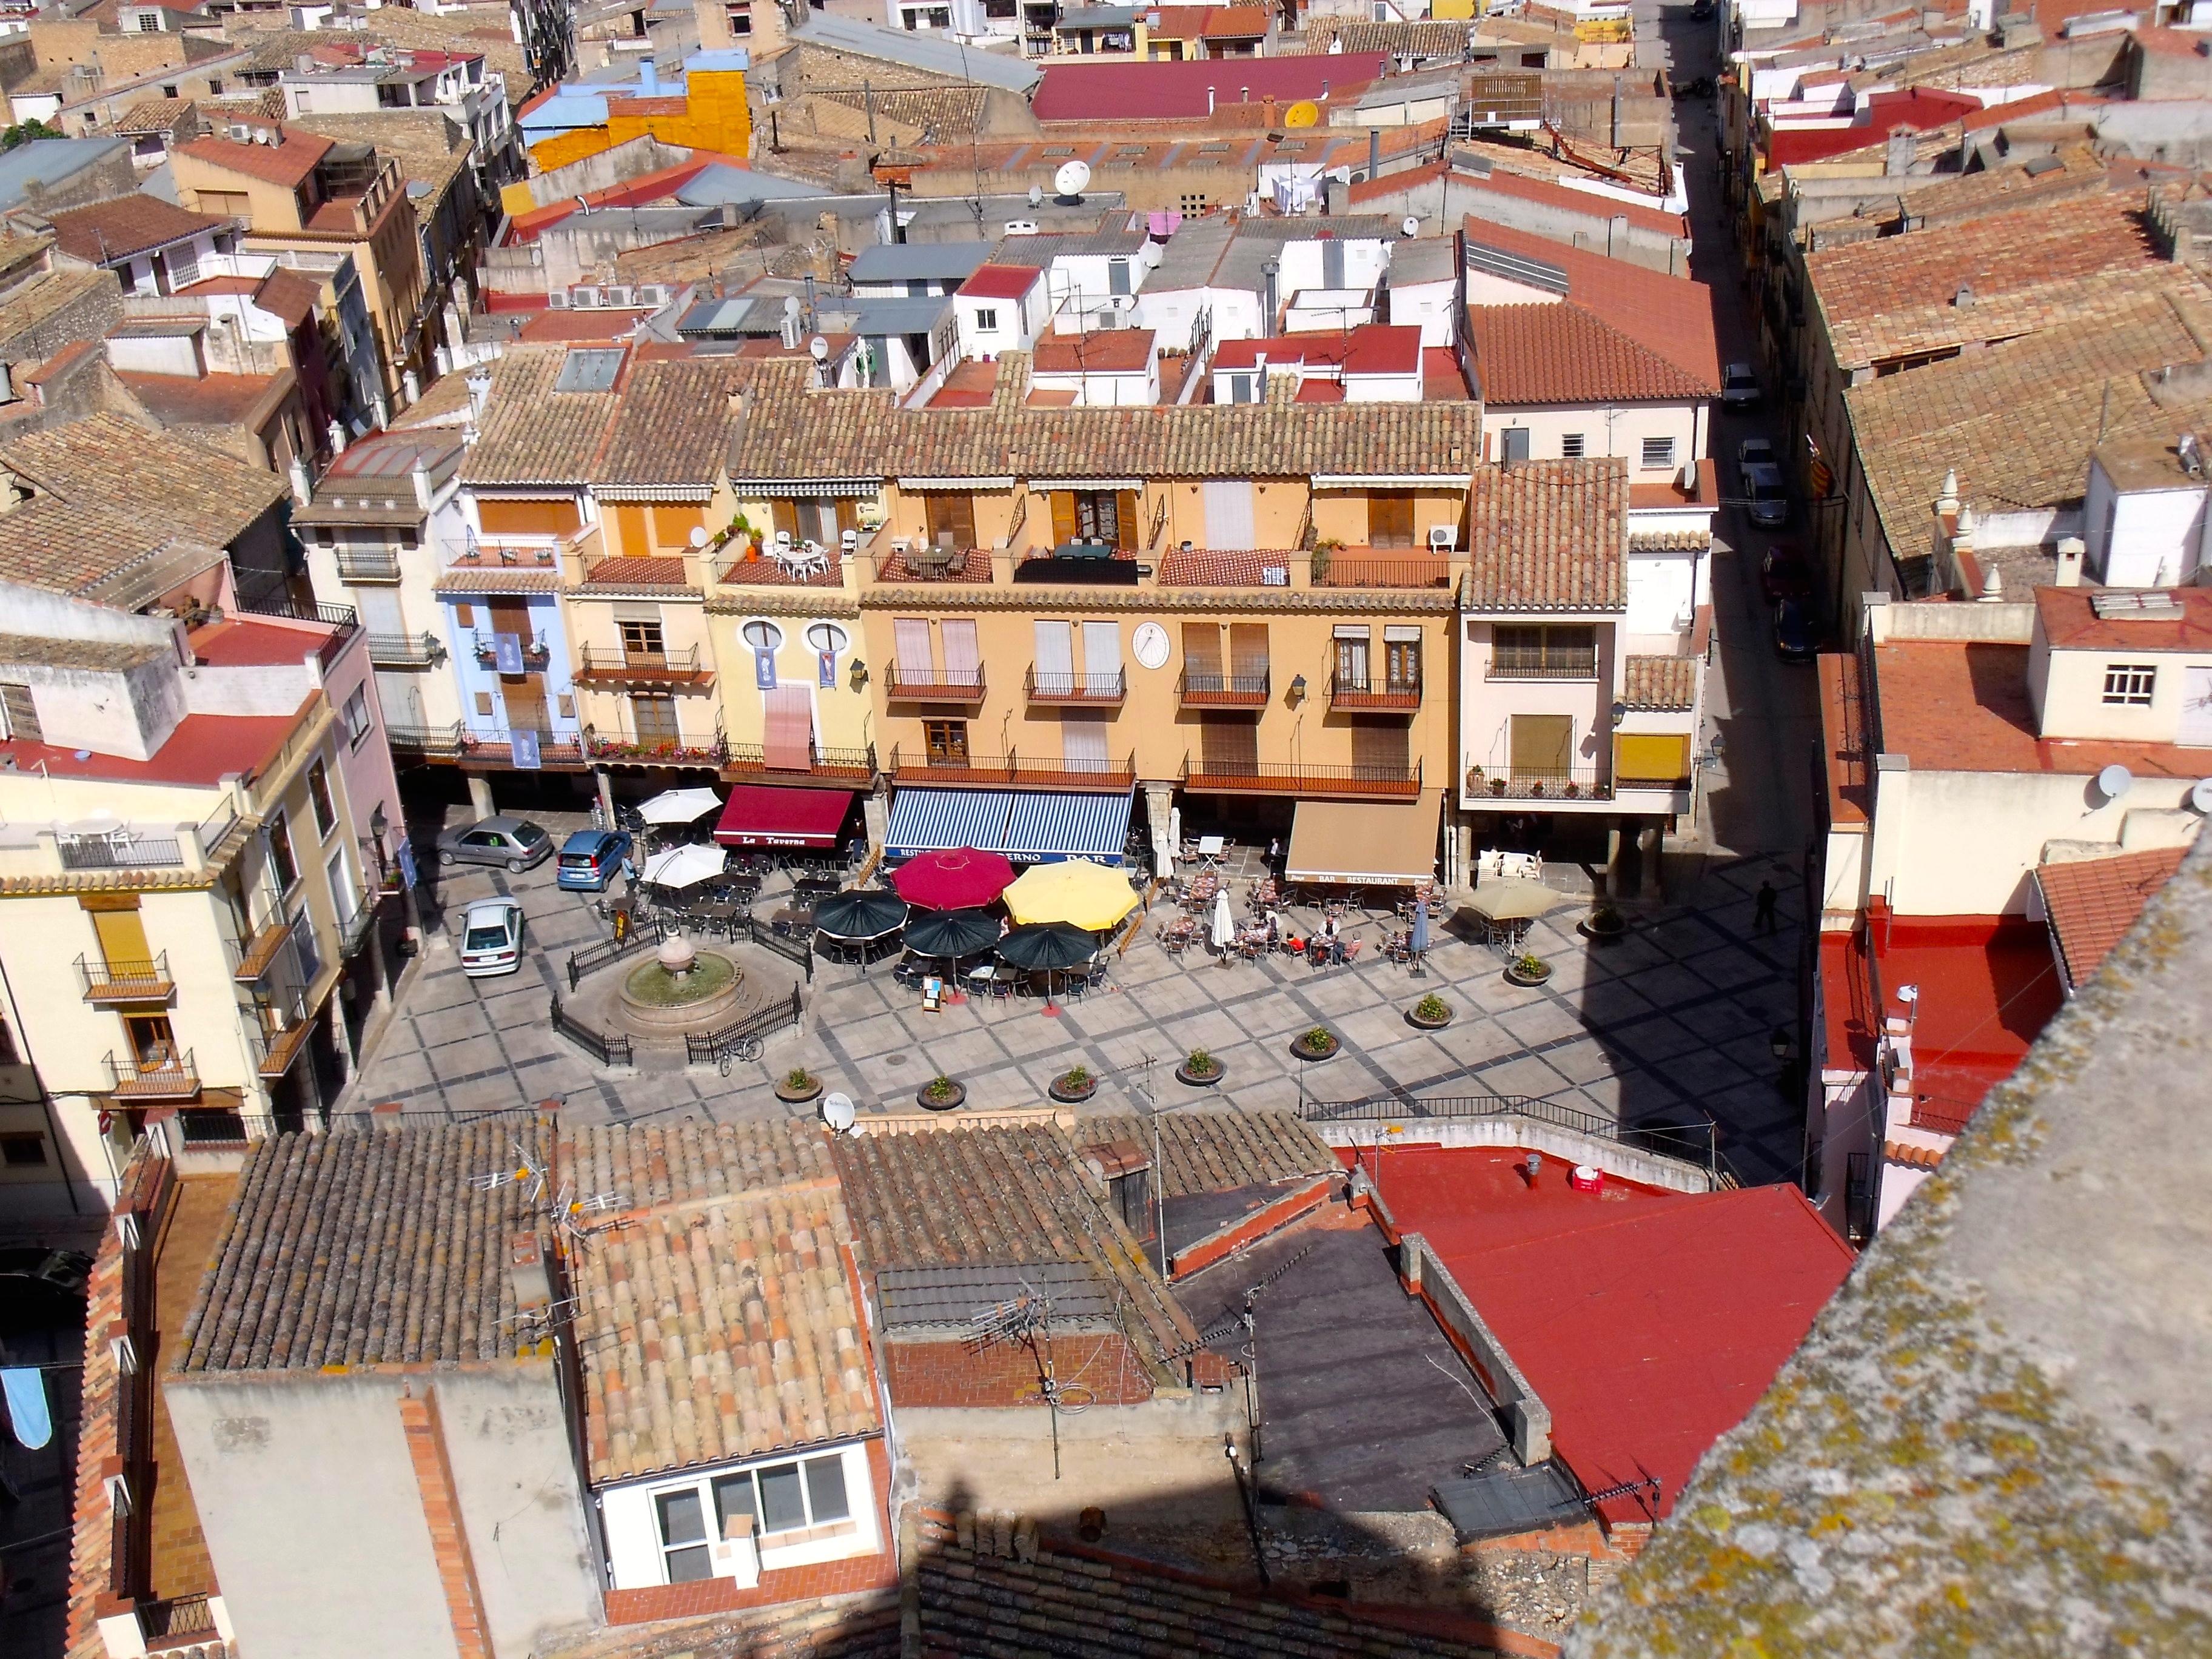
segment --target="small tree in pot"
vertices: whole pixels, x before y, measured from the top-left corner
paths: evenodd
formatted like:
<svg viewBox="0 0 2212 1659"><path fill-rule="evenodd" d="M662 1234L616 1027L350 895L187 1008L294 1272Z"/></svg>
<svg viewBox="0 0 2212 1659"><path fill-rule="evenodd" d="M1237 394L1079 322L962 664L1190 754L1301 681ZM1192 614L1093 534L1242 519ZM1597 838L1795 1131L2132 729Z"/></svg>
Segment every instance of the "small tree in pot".
<svg viewBox="0 0 2212 1659"><path fill-rule="evenodd" d="M1176 1075L1182 1081L1195 1085L1206 1086L1218 1083L1224 1074L1224 1068L1220 1061L1202 1048L1194 1048L1185 1060L1176 1070Z"/></svg>
<svg viewBox="0 0 2212 1659"><path fill-rule="evenodd" d="M1056 1078L1049 1086L1048 1092L1054 1100L1065 1103L1077 1103L1088 1099L1097 1091L1097 1078L1079 1064Z"/></svg>
<svg viewBox="0 0 2212 1659"><path fill-rule="evenodd" d="M1419 1029L1437 1030L1448 1025L1454 1017L1453 1008L1439 995L1431 993L1419 1000L1409 1012L1407 1017L1409 1022Z"/></svg>
<svg viewBox="0 0 2212 1659"><path fill-rule="evenodd" d="M1339 1039L1325 1027L1317 1025L1302 1033L1292 1043L1294 1053L1302 1059L1322 1060L1334 1055L1340 1046Z"/></svg>

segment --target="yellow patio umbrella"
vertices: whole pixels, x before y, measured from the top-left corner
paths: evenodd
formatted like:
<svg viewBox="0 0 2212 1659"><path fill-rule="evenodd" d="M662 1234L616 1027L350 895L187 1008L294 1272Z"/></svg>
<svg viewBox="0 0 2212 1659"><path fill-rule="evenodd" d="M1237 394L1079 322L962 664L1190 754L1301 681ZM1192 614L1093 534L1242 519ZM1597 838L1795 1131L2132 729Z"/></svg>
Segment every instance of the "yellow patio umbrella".
<svg viewBox="0 0 2212 1659"><path fill-rule="evenodd" d="M1091 932L1103 932L1114 927L1136 906L1139 900L1125 875L1082 858L1036 866L1006 888L1003 896L1016 923L1024 925L1059 921Z"/></svg>

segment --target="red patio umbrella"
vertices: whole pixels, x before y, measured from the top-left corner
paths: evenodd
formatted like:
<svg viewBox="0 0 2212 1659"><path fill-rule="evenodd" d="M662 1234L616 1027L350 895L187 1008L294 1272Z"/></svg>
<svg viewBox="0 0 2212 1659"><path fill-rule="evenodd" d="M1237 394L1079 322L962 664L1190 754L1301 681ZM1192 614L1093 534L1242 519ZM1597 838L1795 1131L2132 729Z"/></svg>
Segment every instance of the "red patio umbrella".
<svg viewBox="0 0 2212 1659"><path fill-rule="evenodd" d="M998 854L967 848L921 853L902 865L892 878L899 896L912 904L932 909L957 909L981 906L994 901L1013 881L1016 874L1009 860Z"/></svg>

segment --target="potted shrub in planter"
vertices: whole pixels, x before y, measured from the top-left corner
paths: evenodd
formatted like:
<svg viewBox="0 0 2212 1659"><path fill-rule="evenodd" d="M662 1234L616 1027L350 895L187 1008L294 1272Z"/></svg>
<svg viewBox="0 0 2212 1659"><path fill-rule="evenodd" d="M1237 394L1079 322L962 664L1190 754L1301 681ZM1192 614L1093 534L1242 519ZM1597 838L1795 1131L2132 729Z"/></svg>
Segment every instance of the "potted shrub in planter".
<svg viewBox="0 0 2212 1659"><path fill-rule="evenodd" d="M1594 940L1611 940L1623 937L1627 928L1626 919L1618 908L1608 903L1600 903L1578 924L1580 932Z"/></svg>
<svg viewBox="0 0 2212 1659"><path fill-rule="evenodd" d="M918 1103L925 1109L934 1111L950 1110L961 1107L965 1098L964 1085L940 1073L919 1089L916 1097Z"/></svg>
<svg viewBox="0 0 2212 1659"><path fill-rule="evenodd" d="M1201 1048L1191 1050L1184 1062L1176 1068L1176 1075L1179 1080L1194 1086L1212 1086L1219 1083L1224 1074L1224 1069L1221 1062Z"/></svg>
<svg viewBox="0 0 2212 1659"><path fill-rule="evenodd" d="M1524 987L1540 986L1546 982L1553 973L1552 964L1529 951L1513 959L1504 970L1504 976L1510 982Z"/></svg>
<svg viewBox="0 0 2212 1659"><path fill-rule="evenodd" d="M775 1091L779 1099L789 1103L798 1103L812 1100L822 1093L823 1086L822 1080L800 1066L793 1068L775 1085Z"/></svg>
<svg viewBox="0 0 2212 1659"><path fill-rule="evenodd" d="M1052 1099L1061 1103L1074 1104L1086 1101L1097 1091L1097 1078L1079 1064L1054 1079L1048 1091Z"/></svg>
<svg viewBox="0 0 2212 1659"><path fill-rule="evenodd" d="M1340 1040L1325 1027L1317 1025L1306 1030L1295 1038L1291 1045L1293 1054L1301 1060L1325 1060L1335 1054L1340 1047Z"/></svg>
<svg viewBox="0 0 2212 1659"><path fill-rule="evenodd" d="M1509 779L1501 776L1489 779L1489 793L1494 797L1501 797L1505 794L1509 785Z"/></svg>
<svg viewBox="0 0 2212 1659"><path fill-rule="evenodd" d="M1407 1022L1419 1029L1425 1030L1437 1030L1448 1025L1454 1017L1453 1008L1440 996L1431 992L1419 1000L1407 1013Z"/></svg>

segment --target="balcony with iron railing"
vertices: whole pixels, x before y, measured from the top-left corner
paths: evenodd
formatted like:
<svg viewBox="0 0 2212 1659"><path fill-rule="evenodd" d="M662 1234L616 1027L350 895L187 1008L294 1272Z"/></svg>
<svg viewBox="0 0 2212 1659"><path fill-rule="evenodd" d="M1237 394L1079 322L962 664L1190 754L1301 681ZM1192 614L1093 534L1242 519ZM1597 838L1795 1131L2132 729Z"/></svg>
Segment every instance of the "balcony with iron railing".
<svg viewBox="0 0 2212 1659"><path fill-rule="evenodd" d="M540 769L581 766L588 756L583 734L564 736L551 730L494 726L462 730L459 758L495 764L514 764L517 758L514 739L518 730L528 732L534 739L535 755Z"/></svg>
<svg viewBox="0 0 2212 1659"><path fill-rule="evenodd" d="M521 662L527 670L543 670L550 663L550 647L543 633L531 637L515 635ZM495 667L498 660L498 635L479 629L472 631L472 648L478 664L483 666Z"/></svg>
<svg viewBox="0 0 2212 1659"><path fill-rule="evenodd" d="M893 745L889 770L895 781L939 786L992 787L1032 787L1078 792L1121 792L1133 786L1136 775L1133 752L1119 763L1109 760L1008 754L1005 756L917 753Z"/></svg>
<svg viewBox="0 0 2212 1659"><path fill-rule="evenodd" d="M279 912L272 915L236 949L233 978L240 984L252 984L265 977L275 965L283 946L294 933L295 921Z"/></svg>
<svg viewBox="0 0 2212 1659"><path fill-rule="evenodd" d="M175 994L176 984L172 977L166 951L156 951L147 960L95 960L82 954L75 961L85 1001L96 1006L166 1002Z"/></svg>
<svg viewBox="0 0 2212 1659"><path fill-rule="evenodd" d="M395 757L419 758L457 759L465 752L467 734L461 722L456 721L442 726L421 726L407 725L386 725L386 731L388 744Z"/></svg>
<svg viewBox="0 0 2212 1659"><path fill-rule="evenodd" d="M341 957L349 959L358 955L368 944L377 921L379 896L364 889L356 889L351 895L351 909L343 916L339 930Z"/></svg>
<svg viewBox="0 0 2212 1659"><path fill-rule="evenodd" d="M1273 690L1269 669L1227 672L1212 669L1186 667L1177 682L1178 700L1183 707L1259 708L1267 706Z"/></svg>
<svg viewBox="0 0 2212 1659"><path fill-rule="evenodd" d="M139 1103L181 1101L198 1097L202 1087L192 1050L185 1050L182 1054L135 1062L120 1060L112 1051L104 1055L102 1063L108 1080L108 1092L118 1100Z"/></svg>
<svg viewBox="0 0 2212 1659"><path fill-rule="evenodd" d="M1097 542L1037 544L1032 535L1018 533L991 547L965 546L911 534L892 535L887 527L866 545L864 569L870 582L888 586L1037 584L1179 588L1396 591L1449 596L1468 561L1455 547L1431 548L1212 549L1198 544L1163 544L1157 532L1143 549L1120 548Z"/></svg>
<svg viewBox="0 0 2212 1659"><path fill-rule="evenodd" d="M1558 766L1525 765L1510 762L1469 765L1466 778L1466 794L1478 802L1485 799L1572 801L1611 799L1612 786L1595 761Z"/></svg>
<svg viewBox="0 0 2212 1659"><path fill-rule="evenodd" d="M1422 685L1419 678L1374 678L1333 672L1330 677L1328 697L1331 708L1350 711L1411 711L1419 709L1422 698Z"/></svg>
<svg viewBox="0 0 2212 1659"><path fill-rule="evenodd" d="M714 678L711 665L702 669L700 648L696 643L682 650L634 651L620 647L583 645L579 649L580 664L574 678L580 684L706 684Z"/></svg>
<svg viewBox="0 0 2212 1659"><path fill-rule="evenodd" d="M127 826L100 833L57 833L56 845L64 870L123 870L181 867L186 863L185 847L173 829L167 834L148 834Z"/></svg>
<svg viewBox="0 0 2212 1659"><path fill-rule="evenodd" d="M1595 646L1525 646L1494 644L1485 675L1488 680L1593 680L1598 677L1600 654Z"/></svg>
<svg viewBox="0 0 2212 1659"><path fill-rule="evenodd" d="M276 1081L287 1074L299 1058L311 1032L313 1022L301 1017L279 1026L264 1028L252 1033L257 1058L257 1074L264 1081Z"/></svg>
<svg viewBox="0 0 2212 1659"><path fill-rule="evenodd" d="M642 764L720 768L726 763L729 749L718 721L712 736L650 731L602 732L590 724L582 728L581 751L583 758Z"/></svg>
<svg viewBox="0 0 2212 1659"><path fill-rule="evenodd" d="M873 781L877 768L876 750L872 744L860 748L826 748L809 742L805 768L771 763L765 744L726 744L723 775L728 779L736 775L765 775L787 781L803 777L864 785Z"/></svg>
<svg viewBox="0 0 2212 1659"><path fill-rule="evenodd" d="M937 668L910 668L893 661L885 670L886 696L891 699L928 702L980 704L986 696L986 676L981 665L971 669Z"/></svg>
<svg viewBox="0 0 2212 1659"><path fill-rule="evenodd" d="M446 658L445 646L435 634L425 631L417 633L370 633L367 637L367 648L372 665L378 667L404 668L433 666Z"/></svg>
<svg viewBox="0 0 2212 1659"><path fill-rule="evenodd" d="M394 583L401 580L402 568L398 550L386 544L340 541L333 550L338 578L348 582Z"/></svg>
<svg viewBox="0 0 2212 1659"><path fill-rule="evenodd" d="M823 547L817 556L796 556L780 558L770 552L755 547L713 565L711 578L719 586L738 587L798 587L813 589L842 589L847 580L844 556L839 550Z"/></svg>
<svg viewBox="0 0 2212 1659"><path fill-rule="evenodd" d="M1404 765L1382 763L1338 764L1279 763L1185 757L1183 787L1193 793L1283 795L1325 799L1388 800L1417 799L1422 789L1423 769L1418 759Z"/></svg>
<svg viewBox="0 0 2212 1659"><path fill-rule="evenodd" d="M1025 678L1025 693L1032 703L1098 706L1118 704L1125 700L1127 690L1126 671L1118 666L1109 673L1046 672L1032 667Z"/></svg>

